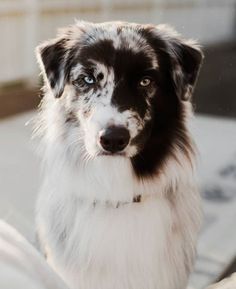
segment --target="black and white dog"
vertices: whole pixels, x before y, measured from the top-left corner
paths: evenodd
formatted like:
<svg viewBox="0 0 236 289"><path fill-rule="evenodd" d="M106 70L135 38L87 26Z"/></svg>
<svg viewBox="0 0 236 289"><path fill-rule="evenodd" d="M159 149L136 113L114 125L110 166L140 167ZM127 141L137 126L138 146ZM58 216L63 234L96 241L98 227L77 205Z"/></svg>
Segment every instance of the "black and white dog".
<svg viewBox="0 0 236 289"><path fill-rule="evenodd" d="M192 41L186 41L170 28L164 25L156 26L117 22L96 24L84 22L80 22L61 31L56 39L44 43L37 48L37 56L45 81L44 94L37 125L37 132L41 138L41 145L45 167L45 181L37 204L37 226L41 244L46 253L48 261L72 289L182 289L186 286L189 274L193 265L196 241L201 221L201 206L194 179L194 146L188 130L188 123L191 116L191 97L203 56L198 46Z"/></svg>

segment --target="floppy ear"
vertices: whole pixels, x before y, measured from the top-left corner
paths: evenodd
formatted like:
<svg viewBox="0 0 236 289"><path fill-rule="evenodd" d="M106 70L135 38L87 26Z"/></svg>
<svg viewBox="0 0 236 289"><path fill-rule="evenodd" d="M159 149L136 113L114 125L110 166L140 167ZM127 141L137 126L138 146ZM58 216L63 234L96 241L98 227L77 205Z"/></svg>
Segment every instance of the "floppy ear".
<svg viewBox="0 0 236 289"><path fill-rule="evenodd" d="M65 39L57 39L46 42L36 48L37 59L39 63L41 70L43 74L44 80L48 85L56 98L59 98L63 93L66 80L65 66L66 58Z"/></svg>
<svg viewBox="0 0 236 289"><path fill-rule="evenodd" d="M196 83L203 58L203 54L199 46L195 42L190 40L188 41L185 40L176 33L171 27L164 25L160 25L160 29L157 25L158 29L164 33L164 37L168 48L168 52L170 56L172 65L172 72L176 93L180 100L190 100Z"/></svg>
<svg viewBox="0 0 236 289"><path fill-rule="evenodd" d="M173 44L173 48L175 52L175 56L173 62L174 67L173 68L173 77L176 88L177 96L182 100L187 100L191 99L192 94L197 80L202 61L203 55L199 47L195 44L190 42L183 43L177 40Z"/></svg>

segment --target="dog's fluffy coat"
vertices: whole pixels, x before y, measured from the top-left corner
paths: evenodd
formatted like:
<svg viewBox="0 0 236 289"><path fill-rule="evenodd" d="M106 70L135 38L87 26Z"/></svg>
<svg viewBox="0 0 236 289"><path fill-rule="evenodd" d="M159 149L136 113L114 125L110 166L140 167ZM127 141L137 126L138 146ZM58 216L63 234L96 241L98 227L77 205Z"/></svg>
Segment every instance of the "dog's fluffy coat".
<svg viewBox="0 0 236 289"><path fill-rule="evenodd" d="M37 208L37 225L40 242L49 262L68 284L73 289L180 289L185 287L194 262L195 246L200 224L201 214L199 197L194 180L194 146L188 131L188 121L191 114L191 97L202 59L202 54L198 46L193 42L184 40L170 28L162 25L156 26L115 22L98 24L80 22L60 32L58 37L39 46L37 50L38 59L45 80L44 95L37 124L37 133L41 138L41 145L45 169L45 178ZM130 140L128 145L121 154L109 155L99 145L99 133L109 126L124 126L129 131ZM138 196L139 202L134 201Z"/></svg>

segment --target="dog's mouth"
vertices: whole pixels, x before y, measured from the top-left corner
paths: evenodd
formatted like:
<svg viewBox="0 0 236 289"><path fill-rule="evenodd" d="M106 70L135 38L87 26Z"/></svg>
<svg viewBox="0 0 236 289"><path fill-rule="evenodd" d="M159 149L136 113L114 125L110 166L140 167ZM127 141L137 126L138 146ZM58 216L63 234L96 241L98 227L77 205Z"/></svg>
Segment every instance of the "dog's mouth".
<svg viewBox="0 0 236 289"><path fill-rule="evenodd" d="M124 152L111 152L101 151L103 152L99 152L98 155L99 156L105 156L116 157L120 156L121 157L126 157L126 153Z"/></svg>
<svg viewBox="0 0 236 289"><path fill-rule="evenodd" d="M100 147L102 146L97 146L95 155L98 157L117 157L130 158L136 155L138 152L139 151L136 145L133 144L133 145L129 143L123 150L116 151L118 150L112 150L108 151L102 148Z"/></svg>

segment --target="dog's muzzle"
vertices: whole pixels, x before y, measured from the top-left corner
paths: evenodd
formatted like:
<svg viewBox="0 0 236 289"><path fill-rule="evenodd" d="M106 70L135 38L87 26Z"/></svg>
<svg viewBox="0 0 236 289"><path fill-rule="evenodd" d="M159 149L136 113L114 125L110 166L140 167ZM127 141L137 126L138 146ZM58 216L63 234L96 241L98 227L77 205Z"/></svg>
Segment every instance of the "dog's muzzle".
<svg viewBox="0 0 236 289"><path fill-rule="evenodd" d="M99 139L101 147L107 152L112 153L117 153L121 152L126 148L128 144L130 139L130 135L128 130L125 127L121 126L111 126L106 129L101 131L99 135L100 135L100 139Z"/></svg>

